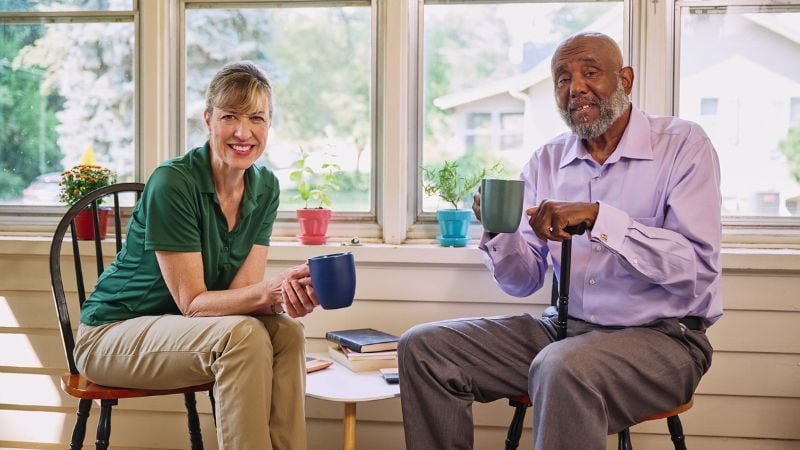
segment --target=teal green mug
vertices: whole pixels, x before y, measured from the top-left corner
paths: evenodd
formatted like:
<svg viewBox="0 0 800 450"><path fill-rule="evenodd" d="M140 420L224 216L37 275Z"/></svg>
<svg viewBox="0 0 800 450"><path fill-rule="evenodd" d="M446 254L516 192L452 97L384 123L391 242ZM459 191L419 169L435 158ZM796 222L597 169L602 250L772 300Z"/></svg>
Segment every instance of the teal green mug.
<svg viewBox="0 0 800 450"><path fill-rule="evenodd" d="M481 221L485 230L495 233L513 233L518 229L522 216L524 192L524 183L520 180L488 179L483 179L481 185L481 196L480 201Z"/></svg>

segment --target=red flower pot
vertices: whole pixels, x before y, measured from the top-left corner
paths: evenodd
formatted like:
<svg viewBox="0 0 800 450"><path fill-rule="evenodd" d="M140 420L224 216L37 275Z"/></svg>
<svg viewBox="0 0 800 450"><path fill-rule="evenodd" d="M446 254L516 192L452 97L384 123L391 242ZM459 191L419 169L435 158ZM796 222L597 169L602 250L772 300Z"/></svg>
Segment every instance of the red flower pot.
<svg viewBox="0 0 800 450"><path fill-rule="evenodd" d="M318 245L325 244L328 238L327 233L328 224L331 214L331 210L322 208L312 208L308 209L301 209L295 210L300 228L300 234L296 235L300 242L307 245Z"/></svg>
<svg viewBox="0 0 800 450"><path fill-rule="evenodd" d="M84 209L74 218L75 226L75 232L78 240L94 240L95 233L91 209ZM105 239L107 232L107 222L109 211L107 208L98 208L99 234L100 239Z"/></svg>

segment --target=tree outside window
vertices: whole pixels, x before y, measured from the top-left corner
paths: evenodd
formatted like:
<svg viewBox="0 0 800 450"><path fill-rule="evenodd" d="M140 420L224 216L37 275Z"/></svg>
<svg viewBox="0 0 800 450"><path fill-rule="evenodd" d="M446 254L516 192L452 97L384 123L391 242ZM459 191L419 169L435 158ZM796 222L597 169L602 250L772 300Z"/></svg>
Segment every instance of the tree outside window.
<svg viewBox="0 0 800 450"><path fill-rule="evenodd" d="M371 207L372 140L370 119L371 97L371 10L367 2L365 6L297 8L286 6L278 8L190 9L186 10L186 149L201 145L208 139L203 117L205 89L214 72L228 62L245 59L254 61L267 72L273 85L274 116L267 149L260 163L272 168L281 180L281 210L287 211L302 207L294 184L289 175L302 149L312 154L307 162L319 170L324 162L334 162L342 168L337 177L341 190L331 194L332 208L338 211L368 212Z"/></svg>

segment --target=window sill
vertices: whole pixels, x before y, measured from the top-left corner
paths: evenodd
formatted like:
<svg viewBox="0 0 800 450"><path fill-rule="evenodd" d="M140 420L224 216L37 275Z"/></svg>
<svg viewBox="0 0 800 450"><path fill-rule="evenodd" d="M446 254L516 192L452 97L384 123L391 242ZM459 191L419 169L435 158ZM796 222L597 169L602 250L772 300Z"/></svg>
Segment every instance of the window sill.
<svg viewBox="0 0 800 450"><path fill-rule="evenodd" d="M483 265L482 253L478 250L474 242L467 247L457 248L441 247L433 241L417 241L410 243L395 245L376 243L364 243L360 245L350 245L344 240L330 242L324 245L304 245L286 238L273 240L270 250L270 260L295 262L319 255L348 251L353 253L359 263L376 264L395 264L408 265L419 264L448 266L453 267ZM722 251L723 270L746 271L800 272L800 249L780 248L742 248L725 246ZM50 238L45 236L21 235L7 235L0 235L0 257L16 255L48 256L50 247ZM108 255L113 254L113 242L107 239ZM92 254L87 241L87 254Z"/></svg>

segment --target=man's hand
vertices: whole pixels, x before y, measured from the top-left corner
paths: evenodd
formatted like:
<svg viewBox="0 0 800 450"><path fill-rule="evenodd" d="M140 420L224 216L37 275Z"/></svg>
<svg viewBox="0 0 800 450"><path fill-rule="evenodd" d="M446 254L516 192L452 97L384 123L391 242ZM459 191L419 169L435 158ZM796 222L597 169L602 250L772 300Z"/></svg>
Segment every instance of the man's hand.
<svg viewBox="0 0 800 450"><path fill-rule="evenodd" d="M478 221L481 222L481 210L480 206L481 202L481 190L479 185L478 189L473 196L473 200L472 209Z"/></svg>
<svg viewBox="0 0 800 450"><path fill-rule="evenodd" d="M290 268L285 274L284 279L281 283L281 305L283 309L289 316L294 318L304 316L312 312L315 307L319 304L311 284L310 271L307 263Z"/></svg>
<svg viewBox="0 0 800 450"><path fill-rule="evenodd" d="M572 235L563 229L569 226L574 226L583 223L590 229L595 223L599 209L599 203L565 202L549 201L545 200L537 207L528 208L525 213L530 217L529 224L534 232L540 239L558 241L570 239Z"/></svg>

